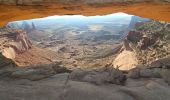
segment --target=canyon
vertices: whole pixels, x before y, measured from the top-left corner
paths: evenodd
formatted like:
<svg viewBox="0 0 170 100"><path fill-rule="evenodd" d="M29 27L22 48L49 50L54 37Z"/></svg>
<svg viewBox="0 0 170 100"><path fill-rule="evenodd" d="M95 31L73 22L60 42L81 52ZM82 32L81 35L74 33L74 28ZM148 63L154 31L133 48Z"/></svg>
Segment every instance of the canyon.
<svg viewBox="0 0 170 100"><path fill-rule="evenodd" d="M0 43L0 96L2 100L36 100L38 99L45 100L108 100L112 99L119 100L169 100L170 92L170 72L169 68L170 64L170 36L169 1L163 0L149 1L137 0L132 2L131 0L117 2L116 0L95 0L91 1L85 0L80 1L68 0L63 5L63 1L51 1L45 2L41 0L34 1L20 0L13 2L1 0L0 8L4 8L0 14ZM19 2L17 6L15 2ZM107 4L111 2L114 4ZM157 8L157 10L152 10Z"/></svg>

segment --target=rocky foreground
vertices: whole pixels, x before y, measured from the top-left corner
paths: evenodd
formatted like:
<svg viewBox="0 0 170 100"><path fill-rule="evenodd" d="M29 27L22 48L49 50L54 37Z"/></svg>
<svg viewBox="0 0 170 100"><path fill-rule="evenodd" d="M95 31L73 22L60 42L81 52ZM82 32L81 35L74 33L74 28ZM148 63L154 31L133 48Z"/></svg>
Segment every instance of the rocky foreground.
<svg viewBox="0 0 170 100"><path fill-rule="evenodd" d="M170 72L169 68L170 62L170 58L165 58L167 59L162 59L150 65L149 69L141 66L128 72L129 73L124 73L118 70L111 67L106 67L101 69L93 70L83 70L79 69L75 70L70 70L66 68L57 62L52 64L40 65L33 65L26 68L21 68L15 67L15 64L12 64L10 60L4 60L3 65L0 70L0 74L1 78L0 83L0 94L1 100L35 100L39 99L44 100L85 100L112 100L110 99L119 100L169 100L170 94L170 77L169 79Z"/></svg>

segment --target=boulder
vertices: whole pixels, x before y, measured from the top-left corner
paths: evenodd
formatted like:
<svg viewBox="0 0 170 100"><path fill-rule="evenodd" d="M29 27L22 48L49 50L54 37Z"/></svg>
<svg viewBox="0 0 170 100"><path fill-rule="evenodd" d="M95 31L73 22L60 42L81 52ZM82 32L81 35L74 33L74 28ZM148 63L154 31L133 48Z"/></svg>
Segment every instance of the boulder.
<svg viewBox="0 0 170 100"><path fill-rule="evenodd" d="M7 58L1 53L0 54L0 70L6 67L6 68L9 67L16 67L17 66L12 60Z"/></svg>

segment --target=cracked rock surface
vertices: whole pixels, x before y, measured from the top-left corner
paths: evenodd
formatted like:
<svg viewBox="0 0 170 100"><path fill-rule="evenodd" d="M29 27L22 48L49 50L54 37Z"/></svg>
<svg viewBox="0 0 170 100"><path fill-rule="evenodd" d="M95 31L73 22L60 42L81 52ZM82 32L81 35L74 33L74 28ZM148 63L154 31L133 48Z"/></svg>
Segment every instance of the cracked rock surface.
<svg viewBox="0 0 170 100"><path fill-rule="evenodd" d="M75 70L71 71L57 63L53 63L55 64L34 66L27 68L23 69L19 69L13 68L13 70L6 69L6 74L8 71L8 74L0 79L0 96L1 100L169 100L170 96L170 87L168 84L168 77L167 77L169 70L166 71L166 80L159 78L149 77L151 78L144 78L140 76L136 79L130 78L126 78L123 73L118 70L111 68L106 68L95 70L88 71L82 70Z"/></svg>
<svg viewBox="0 0 170 100"><path fill-rule="evenodd" d="M62 74L57 74L53 76L40 80L36 81L32 81L24 79L5 79L0 81L0 94L1 100L169 100L170 96L170 88L167 83L166 83L161 79L140 79L136 80L132 79L128 79L125 86L118 85L112 84L108 84L96 85L88 82L84 82L68 80L68 77L69 73L60 73Z"/></svg>

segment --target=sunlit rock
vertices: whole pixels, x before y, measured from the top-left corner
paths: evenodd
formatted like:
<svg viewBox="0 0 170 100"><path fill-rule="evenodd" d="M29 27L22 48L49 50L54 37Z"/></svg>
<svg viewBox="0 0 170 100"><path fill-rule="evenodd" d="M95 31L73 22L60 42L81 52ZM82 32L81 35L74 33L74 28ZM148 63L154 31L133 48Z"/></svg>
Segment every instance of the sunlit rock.
<svg viewBox="0 0 170 100"><path fill-rule="evenodd" d="M118 70L122 70L126 71L132 69L136 67L137 64L138 66L138 61L136 57L136 55L133 51L129 51L125 50L119 54L114 61L113 64L115 67L116 68L120 69Z"/></svg>

